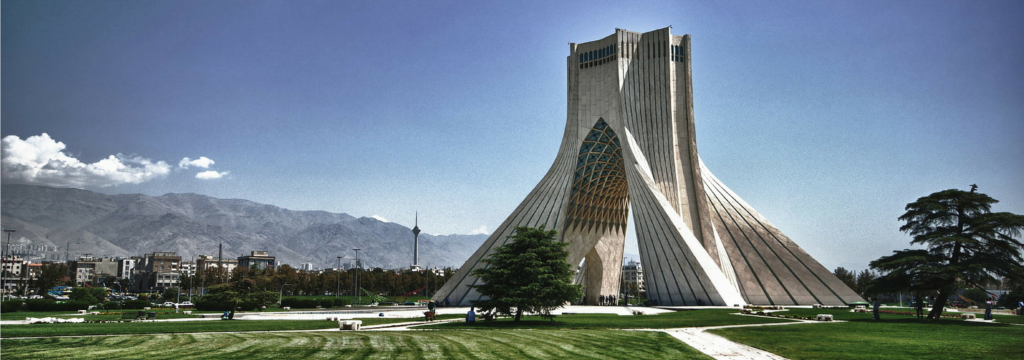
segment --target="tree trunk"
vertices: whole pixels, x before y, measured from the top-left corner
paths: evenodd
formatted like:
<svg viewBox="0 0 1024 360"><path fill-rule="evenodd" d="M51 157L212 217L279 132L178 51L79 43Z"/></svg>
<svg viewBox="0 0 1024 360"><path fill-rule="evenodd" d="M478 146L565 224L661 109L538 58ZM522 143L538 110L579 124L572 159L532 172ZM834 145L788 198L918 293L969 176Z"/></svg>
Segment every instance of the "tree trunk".
<svg viewBox="0 0 1024 360"><path fill-rule="evenodd" d="M929 313L927 317L929 319L936 320L941 318L941 315L949 294L946 290L941 290L938 295L932 309Z"/></svg>
<svg viewBox="0 0 1024 360"><path fill-rule="evenodd" d="M521 309L517 309L516 312L514 319L514 322L519 322L523 313L523 310Z"/></svg>

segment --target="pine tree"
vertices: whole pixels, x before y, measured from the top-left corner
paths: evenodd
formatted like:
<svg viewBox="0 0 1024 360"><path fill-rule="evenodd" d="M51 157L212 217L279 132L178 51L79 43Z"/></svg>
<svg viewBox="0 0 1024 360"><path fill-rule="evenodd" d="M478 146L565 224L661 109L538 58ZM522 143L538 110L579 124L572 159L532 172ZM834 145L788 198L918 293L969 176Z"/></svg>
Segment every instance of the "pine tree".
<svg viewBox="0 0 1024 360"><path fill-rule="evenodd" d="M484 261L489 266L475 270L472 274L480 278L485 284L472 286L487 299L474 302L474 306L488 312L514 316L514 321L519 321L524 313L538 313L550 318L550 312L569 302L577 300L582 296L581 286L572 284L574 273L571 266L567 261L568 253L565 249L565 243L557 241L557 230L545 230L544 226L537 228L521 226L516 228L508 243L496 248Z"/></svg>

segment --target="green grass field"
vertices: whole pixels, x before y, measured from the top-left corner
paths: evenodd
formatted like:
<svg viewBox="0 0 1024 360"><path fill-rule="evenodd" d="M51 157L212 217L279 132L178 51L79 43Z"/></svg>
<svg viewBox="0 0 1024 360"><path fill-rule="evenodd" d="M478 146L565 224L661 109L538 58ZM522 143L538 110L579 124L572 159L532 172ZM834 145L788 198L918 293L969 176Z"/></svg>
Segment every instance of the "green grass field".
<svg viewBox="0 0 1024 360"><path fill-rule="evenodd" d="M158 322L93 323L80 323L11 325L3 326L0 330L0 338L21 337L97 335L142 334L205 332L231 332L331 329L339 327L336 321L310 320L237 320L231 321L211 320L207 321ZM362 326L367 326L414 321L423 319L381 318L362 318ZM437 319L447 319L462 318L462 315L440 315Z"/></svg>
<svg viewBox="0 0 1024 360"><path fill-rule="evenodd" d="M620 330L625 329L650 329L786 322L791 320L732 315L737 310L710 309L638 316L579 314L558 316L554 321L529 316L518 324L506 319L469 325L459 322L426 326L437 331L273 332L268 331L335 329L338 323L327 321L251 320L86 324L20 325L4 326L0 331L3 358L73 358L80 359L139 358L151 359L316 358L445 359L450 358L501 359L561 358L683 359L707 357L668 335L660 332ZM1021 317L998 316L996 324L969 322L957 319L921 320L905 315L883 314L883 321L872 321L870 313L853 313L843 309L791 309L780 314L808 316L827 312L842 322L709 330L716 334L793 359L1024 359L1024 352L1019 350L1024 334ZM362 318L364 326L413 320ZM109 336L83 337L61 335L113 334ZM10 339L10 337L44 336L36 339ZM464 315L444 315L439 318L460 318Z"/></svg>
<svg viewBox="0 0 1024 360"><path fill-rule="evenodd" d="M710 310L672 312L655 315L648 315L626 316L603 314L577 314L557 316L554 321L535 316L526 317L518 324L507 318L503 318L492 321L478 321L472 325L463 322L459 322L426 326L422 328L447 329L507 329L522 328L545 329L656 329L690 327L788 322L792 320L775 319L734 315L738 310L726 309L708 309Z"/></svg>
<svg viewBox="0 0 1024 360"><path fill-rule="evenodd" d="M1012 324L990 324L964 321L959 319L919 320L910 316L882 314L882 321L872 321L870 313L851 313L845 310L792 309L788 313L811 316L818 313L832 313L836 319L847 322L819 324L805 324L770 327L756 327L709 330L712 333L792 359L1024 359L1020 344L1024 343L1024 326ZM1012 321L1001 319L1008 323Z"/></svg>
<svg viewBox="0 0 1024 360"><path fill-rule="evenodd" d="M122 358L145 359L241 359L264 358L325 359L349 358L358 359L571 359L579 358L628 359L711 359L662 332L610 330L514 330L509 331L318 332L221 334L180 334L3 340L3 357L14 359L113 359Z"/></svg>

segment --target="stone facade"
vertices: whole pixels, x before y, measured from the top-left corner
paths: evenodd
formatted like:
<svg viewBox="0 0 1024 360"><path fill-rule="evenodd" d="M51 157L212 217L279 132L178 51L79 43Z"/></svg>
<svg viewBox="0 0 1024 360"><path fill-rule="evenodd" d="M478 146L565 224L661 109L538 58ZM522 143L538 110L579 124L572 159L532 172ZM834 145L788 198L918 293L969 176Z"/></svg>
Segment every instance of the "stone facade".
<svg viewBox="0 0 1024 360"><path fill-rule="evenodd" d="M559 231L561 241L568 242L570 264L582 264L577 281L585 285L584 304L596 304L601 295L618 295L627 217L632 208L648 300L655 305L736 305L748 303L778 305L842 304L863 300L723 185L702 163L697 155L693 110L689 35L676 36L667 28L640 34L620 29L604 39L570 46L568 61L568 113L562 144L553 166L531 193L435 295L435 302L448 298L458 305L469 305L482 296L468 286L480 283L471 273L494 248L505 243L516 226L545 226Z"/></svg>

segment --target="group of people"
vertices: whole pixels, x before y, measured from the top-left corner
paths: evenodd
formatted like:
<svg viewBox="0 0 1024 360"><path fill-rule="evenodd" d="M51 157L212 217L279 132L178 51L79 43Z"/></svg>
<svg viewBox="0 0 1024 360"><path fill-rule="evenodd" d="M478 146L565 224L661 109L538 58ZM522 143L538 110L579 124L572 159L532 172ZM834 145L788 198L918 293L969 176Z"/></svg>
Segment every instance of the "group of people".
<svg viewBox="0 0 1024 360"><path fill-rule="evenodd" d="M598 305L601 306L613 306L617 305L617 300L618 300L616 295L600 295L599 297L599 301Z"/></svg>

